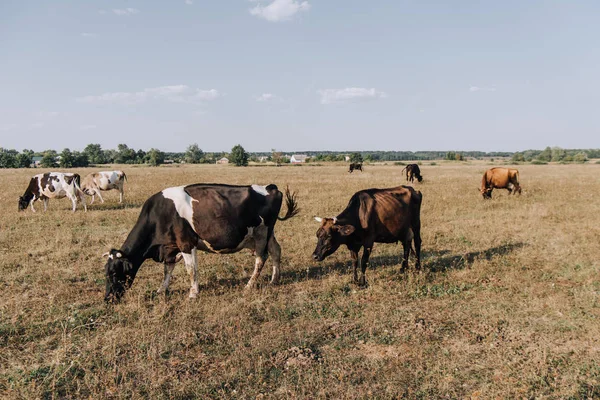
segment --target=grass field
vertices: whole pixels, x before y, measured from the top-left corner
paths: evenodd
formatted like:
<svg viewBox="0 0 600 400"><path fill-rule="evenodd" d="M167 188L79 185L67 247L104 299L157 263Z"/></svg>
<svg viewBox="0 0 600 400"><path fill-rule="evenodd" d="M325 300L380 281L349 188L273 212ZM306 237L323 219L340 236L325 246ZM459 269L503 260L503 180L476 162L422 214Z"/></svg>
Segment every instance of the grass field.
<svg viewBox="0 0 600 400"><path fill-rule="evenodd" d="M318 225L312 216L337 216L357 189L403 185L399 166L366 166L364 173L347 174L345 165L236 168L216 165L147 167L119 166L128 173L124 206L118 205L118 191L107 192L104 205L97 203L71 214L69 200L51 200L48 212L17 212L17 199L36 170L0 170L0 398L340 398L600 398L600 165L519 165L523 195L518 197L496 189L493 201L483 201L477 189L487 164L444 164L432 166L423 163L424 183L415 185L422 193L423 272L399 273L401 245L376 245L367 274L368 288L361 289L351 283L350 254L343 248L320 264L312 260ZM276 233L282 248L282 282L269 287L270 261L262 272L262 288L244 295L243 288L254 261L249 251L223 256L199 253L200 293L196 300L187 299L189 282L182 263L176 267L168 296L155 295L162 280L162 266L147 260L121 305L108 306L103 303L104 275L102 253L123 244L146 198L165 187L198 182L218 182L235 184L272 183L297 191L301 212L296 218L276 224ZM79 169L82 176L93 170Z"/></svg>

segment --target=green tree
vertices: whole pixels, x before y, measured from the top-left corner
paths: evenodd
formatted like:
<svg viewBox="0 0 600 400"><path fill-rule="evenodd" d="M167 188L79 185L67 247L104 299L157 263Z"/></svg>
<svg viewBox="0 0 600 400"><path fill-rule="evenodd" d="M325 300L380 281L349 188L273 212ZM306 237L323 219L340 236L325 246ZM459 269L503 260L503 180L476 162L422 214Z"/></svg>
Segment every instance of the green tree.
<svg viewBox="0 0 600 400"><path fill-rule="evenodd" d="M61 153L60 155L59 166L62 168L72 168L76 165L74 165L75 160L73 155L69 148L65 148Z"/></svg>
<svg viewBox="0 0 600 400"><path fill-rule="evenodd" d="M517 152L515 153L514 153L511 159L514 162L521 162L525 161L525 159L523 153Z"/></svg>
<svg viewBox="0 0 600 400"><path fill-rule="evenodd" d="M40 166L44 168L54 168L58 166L57 161L56 163L57 152L53 150L47 150L43 152L42 160L41 158L40 162Z"/></svg>
<svg viewBox="0 0 600 400"><path fill-rule="evenodd" d="M353 163L361 163L363 162L363 158L361 154L362 153L355 152L350 155L350 162Z"/></svg>
<svg viewBox="0 0 600 400"><path fill-rule="evenodd" d="M186 163L194 164L201 163L204 156L204 152L199 148L198 144L194 143L195 144L189 145L187 149L184 156L184 159Z"/></svg>
<svg viewBox="0 0 600 400"><path fill-rule="evenodd" d="M33 150L24 149L22 152L17 155L17 163L19 168L30 168L30 167L32 163L32 158L34 153Z"/></svg>
<svg viewBox="0 0 600 400"><path fill-rule="evenodd" d="M106 163L106 158L104 153L100 144L88 144L84 149L82 153L86 155L89 162L95 164L102 164Z"/></svg>
<svg viewBox="0 0 600 400"><path fill-rule="evenodd" d="M272 149L271 160L278 166L280 166L283 161L283 153L279 151L276 151L276 149Z"/></svg>
<svg viewBox="0 0 600 400"><path fill-rule="evenodd" d="M550 147L546 147L536 158L541 161L548 162L552 160L552 150Z"/></svg>
<svg viewBox="0 0 600 400"><path fill-rule="evenodd" d="M580 163L584 163L588 161L587 154L584 152L579 152L573 156L573 161Z"/></svg>
<svg viewBox="0 0 600 400"><path fill-rule="evenodd" d="M135 150L131 149L125 144L118 144L117 149L117 153L115 159L115 163L126 164L130 164L135 163L136 158L136 154Z"/></svg>
<svg viewBox="0 0 600 400"><path fill-rule="evenodd" d="M567 154L566 150L563 149L559 147L553 147L551 151L551 161L555 162L559 162L564 160Z"/></svg>
<svg viewBox="0 0 600 400"><path fill-rule="evenodd" d="M89 160L88 155L83 152L77 152L77 151L72 153L73 159L73 167L85 167L89 166Z"/></svg>
<svg viewBox="0 0 600 400"><path fill-rule="evenodd" d="M0 148L0 168L17 168L18 164L17 160L18 152L15 150L11 150Z"/></svg>
<svg viewBox="0 0 600 400"><path fill-rule="evenodd" d="M165 156L163 152L157 149L153 148L146 153L146 158L149 165L153 166L157 166L164 163Z"/></svg>
<svg viewBox="0 0 600 400"><path fill-rule="evenodd" d="M248 154L243 147L239 144L232 148L229 159L234 165L239 166L247 166L248 164Z"/></svg>

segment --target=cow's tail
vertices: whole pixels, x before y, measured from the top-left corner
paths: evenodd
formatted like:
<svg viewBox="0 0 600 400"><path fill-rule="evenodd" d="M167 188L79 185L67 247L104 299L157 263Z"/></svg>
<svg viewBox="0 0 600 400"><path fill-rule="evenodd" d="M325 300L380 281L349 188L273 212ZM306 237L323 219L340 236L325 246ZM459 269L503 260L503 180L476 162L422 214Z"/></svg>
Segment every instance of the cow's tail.
<svg viewBox="0 0 600 400"><path fill-rule="evenodd" d="M407 169L408 165L406 166L401 170L401 174Z"/></svg>
<svg viewBox="0 0 600 400"><path fill-rule="evenodd" d="M481 183L481 190L483 193L487 187L487 170L483 175Z"/></svg>
<svg viewBox="0 0 600 400"><path fill-rule="evenodd" d="M75 173L73 175L76 188L79 190L81 190L81 178L79 174Z"/></svg>
<svg viewBox="0 0 600 400"><path fill-rule="evenodd" d="M127 177L124 171L121 171L123 177L125 181L127 181Z"/></svg>
<svg viewBox="0 0 600 400"><path fill-rule="evenodd" d="M296 198L296 193L289 190L289 186L287 186L285 190L285 199L287 210L286 214L282 217L277 217L279 221L284 221L293 217L299 213L300 209L298 208L298 204Z"/></svg>

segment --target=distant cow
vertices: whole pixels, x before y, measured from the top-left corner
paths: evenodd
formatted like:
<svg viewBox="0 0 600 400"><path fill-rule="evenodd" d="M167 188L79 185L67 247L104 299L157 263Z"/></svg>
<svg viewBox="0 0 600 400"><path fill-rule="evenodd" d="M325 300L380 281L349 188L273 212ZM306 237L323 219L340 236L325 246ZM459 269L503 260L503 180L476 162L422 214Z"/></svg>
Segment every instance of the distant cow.
<svg viewBox="0 0 600 400"><path fill-rule="evenodd" d="M409 164L404 168L403 168L402 172L406 171L406 180L411 182L412 183L414 182L414 178L416 177L419 183L423 181L423 177L421 176L420 169L418 165L419 164Z"/></svg>
<svg viewBox="0 0 600 400"><path fill-rule="evenodd" d="M499 167L495 167L487 170L483 175L481 183L480 193L481 193L484 199L492 199L492 192L494 188L507 189L510 195L512 193L517 193L521 194L521 187L519 183L519 171L516 169Z"/></svg>
<svg viewBox="0 0 600 400"><path fill-rule="evenodd" d="M84 194L79 187L80 175L73 173L48 172L43 174L39 174L32 177L24 195L19 197L18 207L19 211L25 210L30 205L33 212L35 212L34 206L34 202L38 200L42 200L44 208L46 212L49 199L54 198L61 198L68 197L72 202L72 207L73 213L76 209L78 198L83 205L85 211L87 211Z"/></svg>
<svg viewBox="0 0 600 400"><path fill-rule="evenodd" d="M395 188L381 189L371 189L359 191L352 196L345 210L334 218L315 218L321 225L317 232L318 243L313 254L315 260L320 261L332 254L343 244L350 250L354 269L353 280L361 285L366 285L365 273L374 243L391 243L402 242L404 252L401 271L407 268L411 243L414 239L416 262L416 269L420 268L421 239L420 232L420 210L422 199L421 193L408 186L400 186ZM363 250L361 261L361 276L359 280L357 273L358 261L358 253L362 246Z"/></svg>
<svg viewBox="0 0 600 400"><path fill-rule="evenodd" d="M220 184L194 184L189 186L172 187L155 194L145 202L135 225L119 250L110 250L105 268L106 278L105 301L118 300L131 285L142 263L147 259L164 263L164 280L158 292L166 291L176 262L182 257L191 281L190 298L197 297L198 291L197 250L221 254L234 253L246 248L252 249L256 255L254 272L246 286L246 290L255 286L268 255L273 256L273 270L271 283L278 282L281 250L274 234L274 227L277 220L286 220L296 215L298 211L295 195L286 190L285 196L288 213L283 217L278 217L284 196L273 183L267 186L236 186Z"/></svg>
<svg viewBox="0 0 600 400"><path fill-rule="evenodd" d="M351 173L355 170L359 170L362 172L363 172L362 163L352 163L349 165L349 169L348 172Z"/></svg>
<svg viewBox="0 0 600 400"><path fill-rule="evenodd" d="M117 171L104 171L91 173L84 178L81 187L82 191L86 194L92 196L91 205L93 203L97 194L103 204L104 201L101 195L100 191L105 191L113 189L119 190L120 194L119 199L119 203L122 203L123 199L123 189L124 181L128 179L123 171L115 170Z"/></svg>

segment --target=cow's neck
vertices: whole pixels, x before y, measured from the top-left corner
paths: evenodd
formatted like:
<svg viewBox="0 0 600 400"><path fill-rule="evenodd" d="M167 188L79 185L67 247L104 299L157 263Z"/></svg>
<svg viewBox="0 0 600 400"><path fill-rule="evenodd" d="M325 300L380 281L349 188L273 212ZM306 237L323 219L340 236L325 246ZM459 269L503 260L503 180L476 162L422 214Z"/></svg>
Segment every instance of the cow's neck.
<svg viewBox="0 0 600 400"><path fill-rule="evenodd" d="M148 255L149 250L152 246L152 240L149 233L148 224L144 221L138 221L121 247L121 251L126 255L133 265L136 271L147 258L152 258Z"/></svg>

